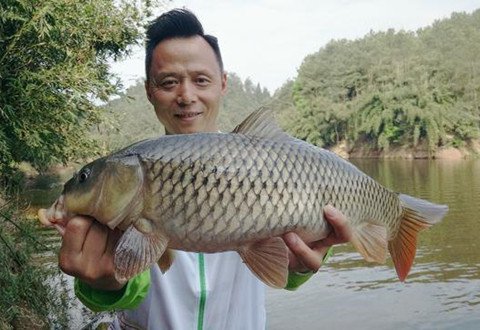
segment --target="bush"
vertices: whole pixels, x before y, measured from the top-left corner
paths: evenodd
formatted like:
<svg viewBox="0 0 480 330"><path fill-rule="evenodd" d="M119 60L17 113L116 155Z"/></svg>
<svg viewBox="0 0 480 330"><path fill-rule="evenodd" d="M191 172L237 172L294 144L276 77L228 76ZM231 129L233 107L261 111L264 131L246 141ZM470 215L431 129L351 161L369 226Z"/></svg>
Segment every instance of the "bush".
<svg viewBox="0 0 480 330"><path fill-rule="evenodd" d="M49 268L42 264L38 256L49 249L41 235L38 235L38 227L33 220L19 216L18 208L12 203L4 202L0 209L0 218L1 222L0 231L0 264L4 267L0 268L0 286L2 290L0 297L0 329L41 329L50 328L49 324L55 324L59 327L66 328L68 323L68 311L69 303L66 290L63 285L52 290L49 283L58 271L53 268Z"/></svg>

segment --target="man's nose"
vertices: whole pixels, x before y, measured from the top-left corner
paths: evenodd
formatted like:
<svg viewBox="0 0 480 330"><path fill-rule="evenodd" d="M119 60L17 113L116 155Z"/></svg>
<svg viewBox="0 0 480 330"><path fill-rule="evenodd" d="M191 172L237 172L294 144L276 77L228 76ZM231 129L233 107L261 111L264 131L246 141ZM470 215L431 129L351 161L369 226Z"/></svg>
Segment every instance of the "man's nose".
<svg viewBox="0 0 480 330"><path fill-rule="evenodd" d="M178 88L177 103L180 105L188 105L196 101L196 91L195 87L192 82L186 81L181 84L179 90Z"/></svg>

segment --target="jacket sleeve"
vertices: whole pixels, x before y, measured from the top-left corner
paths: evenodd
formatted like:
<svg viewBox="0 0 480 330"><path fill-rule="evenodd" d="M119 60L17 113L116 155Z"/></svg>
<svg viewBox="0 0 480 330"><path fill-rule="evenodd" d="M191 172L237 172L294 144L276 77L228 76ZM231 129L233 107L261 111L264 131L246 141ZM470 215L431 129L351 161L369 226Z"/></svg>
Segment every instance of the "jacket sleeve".
<svg viewBox="0 0 480 330"><path fill-rule="evenodd" d="M95 312L116 310L123 309L134 309L141 303L146 296L150 285L150 270L147 270L128 281L125 287L118 291L107 291L95 289L75 278L74 283L74 290L77 297L86 307Z"/></svg>
<svg viewBox="0 0 480 330"><path fill-rule="evenodd" d="M314 273L314 272L310 271L308 272L303 273L295 272L290 272L288 278L287 284L285 288L287 290L293 291L295 290L311 278ZM322 264L326 262L333 253L333 247L330 247L323 259Z"/></svg>

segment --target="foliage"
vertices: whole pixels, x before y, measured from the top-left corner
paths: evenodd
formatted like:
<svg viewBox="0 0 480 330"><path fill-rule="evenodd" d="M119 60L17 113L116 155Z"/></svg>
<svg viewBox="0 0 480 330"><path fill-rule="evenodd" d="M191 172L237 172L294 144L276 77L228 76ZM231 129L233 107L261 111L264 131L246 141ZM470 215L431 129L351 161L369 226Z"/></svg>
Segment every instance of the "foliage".
<svg viewBox="0 0 480 330"><path fill-rule="evenodd" d="M46 250L46 246L41 236L36 235L37 230L31 221L19 218L11 204L5 202L0 208L0 262L2 266L0 273L0 286L2 290L0 297L0 329L33 329L48 328L48 324L54 323L66 327L68 322L68 300L65 287L57 286L53 292L48 283L53 274L58 271L41 267L33 261L33 257Z"/></svg>
<svg viewBox="0 0 480 330"><path fill-rule="evenodd" d="M243 121L250 113L262 106L271 103L271 97L269 91L258 83L255 85L249 77L243 82L240 77L234 73L229 73L227 78L228 84L227 92L223 100L219 116L219 128L221 131L228 132Z"/></svg>
<svg viewBox="0 0 480 330"><path fill-rule="evenodd" d="M64 162L94 153L96 145L89 135L89 128L102 120L95 102L99 100L107 101L120 85L109 71L108 60L120 58L129 52L129 47L140 40L143 22L153 4L148 0L131 1L99 0L76 1L68 0L5 0L0 3L0 119L0 179L5 182L19 161L27 161L40 170L53 162Z"/></svg>
<svg viewBox="0 0 480 330"><path fill-rule="evenodd" d="M289 131L299 137L317 145L329 147L341 140L346 140L352 144L367 141L379 149L387 150L390 146L405 145L415 148L421 141L425 141L430 152L443 145L459 146L459 141L468 141L480 137L480 36L480 9L471 14L455 13L448 19L437 21L431 26L414 32L397 31L373 32L358 40L334 40L314 54L307 56L299 69L298 77L289 88L295 114L286 126Z"/></svg>
<svg viewBox="0 0 480 330"><path fill-rule="evenodd" d="M106 116L106 120L100 125L95 133L97 141L100 143L104 152L109 152L117 150L134 142L164 134L163 127L158 120L153 109L146 96L144 85L143 81L138 81L137 84L130 87L116 99L112 100L105 105L104 109Z"/></svg>

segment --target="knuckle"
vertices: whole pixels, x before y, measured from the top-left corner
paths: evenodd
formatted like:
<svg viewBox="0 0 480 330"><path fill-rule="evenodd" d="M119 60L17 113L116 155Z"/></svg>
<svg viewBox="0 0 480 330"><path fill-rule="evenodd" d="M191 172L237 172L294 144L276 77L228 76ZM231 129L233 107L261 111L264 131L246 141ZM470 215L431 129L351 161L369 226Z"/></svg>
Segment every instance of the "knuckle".
<svg viewBox="0 0 480 330"><path fill-rule="evenodd" d="M59 258L59 262L58 260L59 268L65 273L74 276L77 272L77 268L76 264L69 255L60 253Z"/></svg>
<svg viewBox="0 0 480 330"><path fill-rule="evenodd" d="M81 275L83 281L84 281L87 283L94 283L99 280L100 277L98 273L94 271L88 271Z"/></svg>
<svg viewBox="0 0 480 330"><path fill-rule="evenodd" d="M68 231L71 235L75 235L79 234L82 230L84 226L84 223L81 221L74 221L70 220L67 224L67 227L66 227Z"/></svg>
<svg viewBox="0 0 480 330"><path fill-rule="evenodd" d="M317 257L313 258L311 258L306 266L307 266L307 268L314 272L319 271L317 270L321 267L322 261Z"/></svg>
<svg viewBox="0 0 480 330"><path fill-rule="evenodd" d="M96 264L95 264L87 266L81 276L84 281L88 283L94 283L98 281L104 277L103 269L99 268L98 268Z"/></svg>

